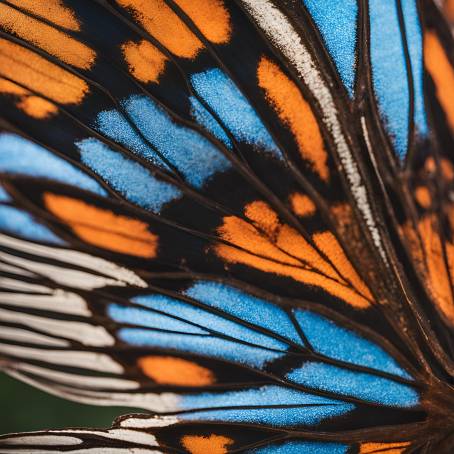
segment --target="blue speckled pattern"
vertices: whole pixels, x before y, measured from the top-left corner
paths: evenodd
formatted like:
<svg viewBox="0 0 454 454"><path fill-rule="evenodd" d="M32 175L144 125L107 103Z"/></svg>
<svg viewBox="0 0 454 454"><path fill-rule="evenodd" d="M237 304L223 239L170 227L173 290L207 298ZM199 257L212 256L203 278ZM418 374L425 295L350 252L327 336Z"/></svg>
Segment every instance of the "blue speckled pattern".
<svg viewBox="0 0 454 454"><path fill-rule="evenodd" d="M307 441L309 442L299 441L288 441L281 444L274 444L248 451L247 454L346 454L348 451L349 447L350 446L338 443L317 442Z"/></svg>
<svg viewBox="0 0 454 454"><path fill-rule="evenodd" d="M232 148L232 143L231 141L222 127L219 123L213 116L202 104L195 96L190 96L191 107L192 105L191 113L194 118L199 124L205 128L228 147L228 148Z"/></svg>
<svg viewBox="0 0 454 454"><path fill-rule="evenodd" d="M373 83L380 111L392 140L397 154L402 159L406 156L408 144L410 99L410 95L404 49L396 2L392 1L369 0L371 42L370 47ZM422 43L421 29L415 0L403 0L402 5L405 26L414 82L414 93L415 105L414 120L419 134L423 136L427 133L427 129L423 90Z"/></svg>
<svg viewBox="0 0 454 454"><path fill-rule="evenodd" d="M260 388L220 393L209 392L184 396L180 404L183 409L196 409L213 408L213 410L205 411L184 415L184 419L202 418L220 420L269 424L274 426L313 425L324 419L345 414L353 409L355 405L279 386L269 385ZM223 407L234 407L230 409L220 409ZM259 409L246 407L264 407ZM277 405L281 408L271 408Z"/></svg>
<svg viewBox="0 0 454 454"><path fill-rule="evenodd" d="M182 352L199 354L210 357L219 359L223 359L254 367L262 367L266 364L284 355L284 353L264 349L210 336L209 338L199 335L172 334L135 328L121 328L118 333L120 339L131 345L147 347L152 347L164 349L176 349Z"/></svg>
<svg viewBox="0 0 454 454"><path fill-rule="evenodd" d="M163 160L156 153L143 139L122 114L117 110L101 111L97 117L96 128L110 138L126 147L140 156L149 160L154 164L164 168L167 167Z"/></svg>
<svg viewBox="0 0 454 454"><path fill-rule="evenodd" d="M59 182L73 185L82 188L100 195L106 195L106 192L98 182L68 162L40 146L15 134L4 133L0 135L0 171L13 174L26 175L54 180Z"/></svg>
<svg viewBox="0 0 454 454"><path fill-rule="evenodd" d="M358 335L351 331L336 325L333 321L309 311L295 310L295 316L309 342L315 350L329 357L350 363L368 367L409 379L411 378L407 372L399 366L394 359L376 344Z"/></svg>
<svg viewBox="0 0 454 454"><path fill-rule="evenodd" d="M378 403L389 406L410 407L417 405L419 401L418 393L412 387L381 377L366 373L345 369L333 365L310 361L305 363L301 367L290 372L287 376L292 382L315 389L332 392L361 399L366 401Z"/></svg>
<svg viewBox="0 0 454 454"><path fill-rule="evenodd" d="M120 153L112 150L103 143L96 139L85 139L77 143L80 150L82 161L91 169L105 180L116 190L122 194L125 198L142 207L158 213L163 205L181 196L181 192L173 186L165 182L157 180L151 173L137 162L130 160Z"/></svg>
<svg viewBox="0 0 454 454"><path fill-rule="evenodd" d="M295 330L293 324L284 310L279 307L268 302L245 293L233 287L221 283L210 281L198 281L186 291L185 294L212 307L218 308L243 320L256 325L267 329L291 340L296 343L301 343L301 340ZM256 310L250 311L253 306Z"/></svg>
<svg viewBox="0 0 454 454"><path fill-rule="evenodd" d="M248 101L233 82L220 69L211 69L191 76L191 81L197 93L210 107L217 114L220 119L238 141L243 141L255 145L281 159L283 157L272 138L257 114Z"/></svg>
<svg viewBox="0 0 454 454"><path fill-rule="evenodd" d="M208 334L208 332L196 326L173 317L167 316L161 313L155 312L148 310L146 311L140 308L134 307L130 307L113 304L108 307L108 315L115 321L120 323L131 324L148 328L163 329L161 330L195 334Z"/></svg>
<svg viewBox="0 0 454 454"><path fill-rule="evenodd" d="M303 0L304 4L309 11L321 34L327 48L333 60L343 82L350 96L354 95L353 94L356 73L356 59L357 25L358 7L357 0Z"/></svg>
<svg viewBox="0 0 454 454"><path fill-rule="evenodd" d="M64 241L58 237L44 225L39 223L27 212L8 206L0 206L0 230L32 240L59 245L65 245Z"/></svg>
<svg viewBox="0 0 454 454"><path fill-rule="evenodd" d="M148 98L141 96L132 96L123 103L126 110L135 124L142 133L162 154L168 160L182 173L189 183L197 187L202 187L215 173L225 171L230 167L230 163L224 155L210 141L197 131L175 123L167 113L155 103Z"/></svg>
<svg viewBox="0 0 454 454"><path fill-rule="evenodd" d="M411 61L414 91L414 120L416 127L416 131L421 137L425 137L428 132L424 94L424 75L423 52L423 40L420 20L417 8L417 2L414 0L401 0L402 7L405 24L405 28L409 54Z"/></svg>
<svg viewBox="0 0 454 454"><path fill-rule="evenodd" d="M288 349L288 345L272 337L263 334L227 318L208 311L203 308L172 298L162 295L148 295L134 298L134 301L139 303L147 307L158 310L201 326L228 336L266 348L275 349L285 351ZM142 311L146 312L145 307Z"/></svg>

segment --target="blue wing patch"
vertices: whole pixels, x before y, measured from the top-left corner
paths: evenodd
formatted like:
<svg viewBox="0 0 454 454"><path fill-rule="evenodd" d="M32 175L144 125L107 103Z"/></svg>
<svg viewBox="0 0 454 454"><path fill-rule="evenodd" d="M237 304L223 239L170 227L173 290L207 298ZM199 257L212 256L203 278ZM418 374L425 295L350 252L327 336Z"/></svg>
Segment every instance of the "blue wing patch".
<svg viewBox="0 0 454 454"><path fill-rule="evenodd" d="M283 443L267 445L267 446L248 451L246 452L249 454L346 454L350 446L338 443L330 443L310 441L287 441Z"/></svg>
<svg viewBox="0 0 454 454"><path fill-rule="evenodd" d="M319 390L336 393L347 396L355 397L362 400L368 401L390 406L405 407L412 407L417 405L419 401L418 393L411 387L383 377L361 372L348 370L343 368L318 362L306 362L300 367L294 370L286 376L295 383Z"/></svg>
<svg viewBox="0 0 454 454"><path fill-rule="evenodd" d="M423 53L423 42L421 25L417 8L417 4L415 0L401 0L409 53L411 61L412 74L413 78L414 95L414 120L416 127L416 133L420 136L424 137L428 134L428 129L425 105L424 92L424 76Z"/></svg>
<svg viewBox="0 0 454 454"><path fill-rule="evenodd" d="M384 2L380 0L371 0L369 4L370 20L370 40L373 84L381 114L393 142L397 154L402 160L406 155L408 146L409 128L410 95L404 45L397 6L397 2ZM427 128L423 89L423 68L421 27L415 0L406 0L402 2L402 7L414 88L414 117L417 133L423 136L427 133Z"/></svg>
<svg viewBox="0 0 454 454"><path fill-rule="evenodd" d="M276 426L314 425L327 418L342 415L354 409L355 405L280 386L269 385L263 387L237 391L229 391L221 393L210 392L192 395L186 395L182 398L181 407L188 410L203 409L196 412L184 414L182 419L199 419L216 420L232 422L243 422L258 423Z"/></svg>
<svg viewBox="0 0 454 454"><path fill-rule="evenodd" d="M63 183L70 184L77 187L82 188L100 195L105 196L106 192L97 181L93 179L73 165L42 147L17 135L8 133L4 133L0 135L0 172L51 179Z"/></svg>
<svg viewBox="0 0 454 454"><path fill-rule="evenodd" d="M407 379L411 379L410 375L396 363L394 359L376 344L358 335L351 331L337 325L332 321L311 311L295 310L295 317L309 342L316 351L326 356L353 364L367 367L399 376Z"/></svg>
<svg viewBox="0 0 454 454"><path fill-rule="evenodd" d="M302 0L317 25L328 50L334 62L342 80L350 96L354 95L353 94L356 73L356 61L357 23L358 9L357 0L343 0L334 2L330 0Z"/></svg>
<svg viewBox="0 0 454 454"><path fill-rule="evenodd" d="M262 149L271 153L277 158L282 159L281 153L267 130L253 108L236 86L222 71L216 68L191 75L191 81L193 86L198 95L202 98L216 114L237 140L252 144Z"/></svg>
<svg viewBox="0 0 454 454"><path fill-rule="evenodd" d="M20 236L29 239L36 241L45 242L57 245L65 245L66 243L58 237L44 225L36 221L28 212L8 206L0 206L0 230Z"/></svg>
<svg viewBox="0 0 454 454"><path fill-rule="evenodd" d="M105 134L111 139L116 141L142 157L148 160L159 167L164 168L168 168L165 163L157 154L142 138L121 113L117 110L101 111L97 116L96 127L99 131Z"/></svg>
<svg viewBox="0 0 454 454"><path fill-rule="evenodd" d="M231 286L216 282L210 281L198 281L185 292L186 295L212 307L220 309L238 318L254 325L259 326L281 336L285 337L298 344L301 340L295 330L293 323L283 309L266 301L247 294ZM251 307L257 308L252 312Z"/></svg>
<svg viewBox="0 0 454 454"><path fill-rule="evenodd" d="M157 179L146 169L137 162L130 160L120 153L112 150L103 143L96 139L91 138L80 141L76 144L80 150L82 162L108 182L110 186L122 194L128 200L142 207L158 213L165 204L181 196L181 192L172 185Z"/></svg>
<svg viewBox="0 0 454 454"><path fill-rule="evenodd" d="M231 141L224 130L218 122L213 116L202 104L195 96L190 96L191 108L191 113L195 120L218 139L226 145L230 150L233 146Z"/></svg>
<svg viewBox="0 0 454 454"><path fill-rule="evenodd" d="M131 96L123 105L133 121L143 134L162 154L168 160L183 174L189 183L198 188L202 187L208 179L218 172L222 172L230 168L230 163L224 155L207 139L199 133L187 127L175 124L167 113L148 98L139 96Z"/></svg>

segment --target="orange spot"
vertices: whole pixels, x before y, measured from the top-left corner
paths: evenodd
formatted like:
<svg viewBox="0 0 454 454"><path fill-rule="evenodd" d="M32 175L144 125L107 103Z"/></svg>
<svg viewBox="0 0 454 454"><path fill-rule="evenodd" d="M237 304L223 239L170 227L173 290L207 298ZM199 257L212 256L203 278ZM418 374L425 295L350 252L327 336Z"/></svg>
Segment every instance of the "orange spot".
<svg viewBox="0 0 454 454"><path fill-rule="evenodd" d="M281 119L291 130L295 138L302 157L309 162L314 171L319 175L322 180L328 180L329 176L329 170L327 164L328 158L318 124L310 106L304 98L296 85L282 72L278 66L266 58L262 57L258 66L257 74L260 87L264 89L268 100L272 105Z"/></svg>
<svg viewBox="0 0 454 454"><path fill-rule="evenodd" d="M96 54L92 49L65 33L45 23L24 14L4 4L0 4L0 24L9 32L14 34L53 55L64 62L82 69L89 69L94 62Z"/></svg>
<svg viewBox="0 0 454 454"><path fill-rule="evenodd" d="M38 119L44 119L57 112L58 108L53 104L46 100L40 97L32 95L28 90L8 80L0 78L0 93L10 94L19 97L19 100L16 105L21 110L31 116Z"/></svg>
<svg viewBox="0 0 454 454"><path fill-rule="evenodd" d="M271 236L273 236L275 232L279 225L279 220L277 215L269 206L269 205L262 201L256 201L246 205L244 212L246 216L252 221L256 223L261 229Z"/></svg>
<svg viewBox="0 0 454 454"><path fill-rule="evenodd" d="M454 180L454 169L452 163L446 159L442 158L440 162L441 171L444 178L450 182Z"/></svg>
<svg viewBox="0 0 454 454"><path fill-rule="evenodd" d="M58 112L58 108L53 104L46 100L40 97L36 96L25 96L21 100L16 106L32 117L38 119L44 119Z"/></svg>
<svg viewBox="0 0 454 454"><path fill-rule="evenodd" d="M50 212L67 223L81 239L96 246L116 252L142 257L152 258L156 256L158 237L148 231L148 225L142 221L124 216L115 214L108 210L99 208L77 199L50 193L45 193L44 198L45 205Z"/></svg>
<svg viewBox="0 0 454 454"><path fill-rule="evenodd" d="M81 102L84 96L88 91L88 86L83 80L43 58L34 52L14 43L4 39L0 39L0 73L22 85L47 97L58 103L67 104L76 104Z"/></svg>
<svg viewBox="0 0 454 454"><path fill-rule="evenodd" d="M425 279L426 284L435 302L443 315L452 323L454 323L454 304L451 286L450 276L446 266L443 254L443 247L441 239L437 229L436 219L431 216L423 219L419 224L419 230L426 256L427 279ZM454 276L454 245L448 241L445 241L446 254L449 267L451 271L451 276Z"/></svg>
<svg viewBox="0 0 454 454"><path fill-rule="evenodd" d="M221 0L174 0L179 6L191 19L197 27L208 40L217 44L222 44L228 42L231 33L230 16Z"/></svg>
<svg viewBox="0 0 454 454"><path fill-rule="evenodd" d="M360 448L359 454L385 453L386 454L399 454L403 453L405 449L409 446L410 442L400 442L396 443L361 443Z"/></svg>
<svg viewBox="0 0 454 454"><path fill-rule="evenodd" d="M186 449L192 454L227 454L227 446L233 443L232 439L224 436L212 434L208 436L186 435L182 437L181 442L185 449Z"/></svg>
<svg viewBox="0 0 454 454"><path fill-rule="evenodd" d="M436 95L446 115L451 128L454 129L454 103L452 99L452 94L454 91L454 71L449 61L445 51L435 32L427 31L424 36L424 55L426 68L433 80L436 87Z"/></svg>
<svg viewBox="0 0 454 454"><path fill-rule="evenodd" d="M19 102L15 105L24 112L33 117L39 119L44 119L57 112L58 108L53 104L46 100L40 97L32 95L29 91L14 83L5 79L0 78L0 93L10 94L19 97Z"/></svg>
<svg viewBox="0 0 454 454"><path fill-rule="evenodd" d="M313 240L316 245L331 261L336 267L342 275L344 277L349 280L358 291L367 298L371 300L372 298L370 291L364 282L359 276L349 260L346 256L338 241L331 232L324 232L313 235Z"/></svg>
<svg viewBox="0 0 454 454"><path fill-rule="evenodd" d="M157 48L147 41L143 40L138 43L135 43L131 41L124 44L122 46L123 53L131 74L137 79L144 83L153 82L158 82L159 77L163 73L167 59L165 55L160 52Z"/></svg>
<svg viewBox="0 0 454 454"><path fill-rule="evenodd" d="M429 157L425 162L424 166L426 170L430 173L434 173L436 170L437 166L435 161L433 157Z"/></svg>
<svg viewBox="0 0 454 454"><path fill-rule="evenodd" d="M246 206L244 214L259 225L272 239L261 233L247 222L235 216L228 216L224 217L222 226L218 228L218 232L222 239L234 245L218 244L214 249L216 254L227 262L247 265L262 271L289 277L306 284L320 287L331 294L358 308L363 308L369 306L369 301L357 291L370 298L370 293L356 273L334 237L330 238L326 233L314 238L316 242L320 242L324 252L333 255L333 261L359 290L352 289L348 284L320 254L295 230L287 225L280 223L276 214L265 202L257 201Z"/></svg>
<svg viewBox="0 0 454 454"><path fill-rule="evenodd" d="M168 356L146 356L138 360L139 367L142 369L143 373L153 379L157 383L165 385L190 386L194 387L210 385L216 382L212 371L193 362L184 359Z"/></svg>
<svg viewBox="0 0 454 454"><path fill-rule="evenodd" d="M130 9L136 19L140 22L144 29L154 37L173 53L178 56L193 59L204 46L201 42L184 23L163 0L117 0L117 3L122 7Z"/></svg>
<svg viewBox="0 0 454 454"><path fill-rule="evenodd" d="M290 202L294 213L301 217L305 217L313 215L316 211L316 207L312 200L306 195L298 193L295 193L290 196Z"/></svg>
<svg viewBox="0 0 454 454"><path fill-rule="evenodd" d="M77 32L80 28L80 25L73 12L70 8L64 6L61 0L47 0L43 1L35 0L8 0L10 4L16 5L16 6L37 16L44 18L57 25Z"/></svg>
<svg viewBox="0 0 454 454"><path fill-rule="evenodd" d="M425 186L420 186L416 188L415 193L415 197L417 201L421 207L426 209L430 207L431 203L431 196L429 191L427 187Z"/></svg>
<svg viewBox="0 0 454 454"><path fill-rule="evenodd" d="M454 168L451 162L444 158L440 159L440 170L442 175L446 180L450 182L454 180ZM433 173L437 171L437 165L433 157L429 157L425 163L425 168L428 172Z"/></svg>

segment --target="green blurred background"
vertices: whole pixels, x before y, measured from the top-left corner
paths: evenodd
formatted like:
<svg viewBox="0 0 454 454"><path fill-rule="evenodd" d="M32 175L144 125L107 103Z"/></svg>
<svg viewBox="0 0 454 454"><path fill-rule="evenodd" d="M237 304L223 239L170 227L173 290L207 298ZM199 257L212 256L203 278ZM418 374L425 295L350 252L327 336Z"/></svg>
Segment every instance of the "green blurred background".
<svg viewBox="0 0 454 454"><path fill-rule="evenodd" d="M18 381L4 374L0 374L0 434L12 432L28 431L53 428L76 427L110 427L116 417L124 414L144 411L128 408L119 408L83 405L61 399L50 395Z"/></svg>

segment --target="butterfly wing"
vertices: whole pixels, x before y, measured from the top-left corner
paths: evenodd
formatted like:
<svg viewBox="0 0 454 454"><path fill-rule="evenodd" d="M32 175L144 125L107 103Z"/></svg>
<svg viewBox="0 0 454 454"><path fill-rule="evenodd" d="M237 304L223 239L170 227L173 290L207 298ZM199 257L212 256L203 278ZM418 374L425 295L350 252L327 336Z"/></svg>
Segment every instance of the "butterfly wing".
<svg viewBox="0 0 454 454"><path fill-rule="evenodd" d="M438 74L441 51L450 69L449 40L430 6L422 24L414 2L396 4L339 2L335 16L344 18L342 25L332 28L333 11L326 1L276 5L271 2L119 1L79 4L55 2L50 10L11 1L2 3L1 84L3 111L0 157L3 184L0 245L2 250L1 340L2 367L11 375L55 394L81 402L138 407L161 416L122 417L110 431L49 432L3 438L3 449L111 449L211 451L294 452L398 452L427 443L428 401L443 409L433 389L444 390L452 370L450 305L449 237L445 237L450 215L425 207L419 186L428 186L426 168L433 159L431 179L439 177L450 158L437 154L451 138L448 103L443 97L449 80ZM447 277L441 284L435 279L441 269ZM439 429L430 436L436 441L445 434ZM394 37L383 47L383 36Z"/></svg>

